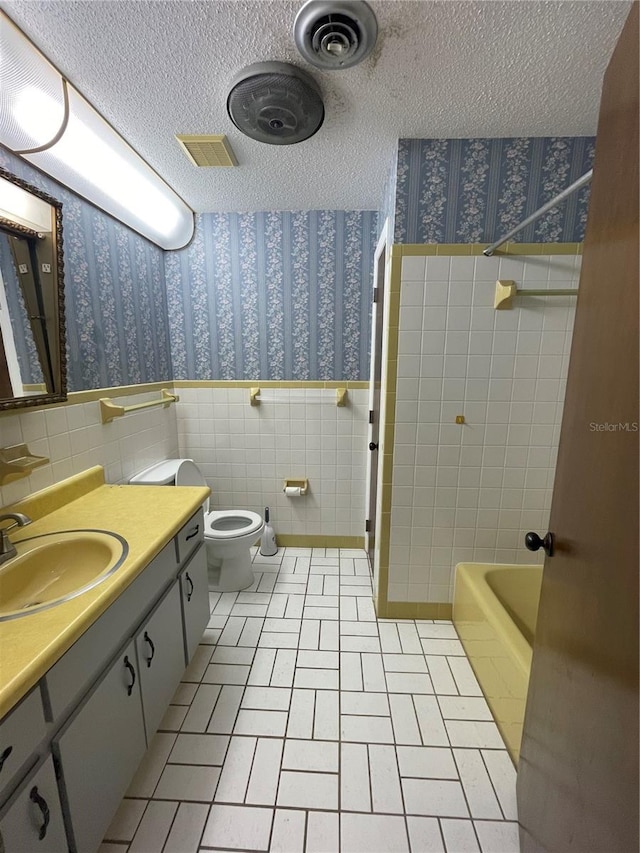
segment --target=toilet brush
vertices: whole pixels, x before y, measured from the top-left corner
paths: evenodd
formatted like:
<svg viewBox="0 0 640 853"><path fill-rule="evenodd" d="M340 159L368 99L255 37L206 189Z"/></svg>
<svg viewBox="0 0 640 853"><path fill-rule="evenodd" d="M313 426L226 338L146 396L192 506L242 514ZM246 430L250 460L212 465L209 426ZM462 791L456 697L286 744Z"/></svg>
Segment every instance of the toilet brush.
<svg viewBox="0 0 640 853"><path fill-rule="evenodd" d="M269 507L265 507L265 524L261 539L261 542L259 552L262 556L272 556L276 554L278 549L277 547L275 534L273 528L270 524L270 516Z"/></svg>

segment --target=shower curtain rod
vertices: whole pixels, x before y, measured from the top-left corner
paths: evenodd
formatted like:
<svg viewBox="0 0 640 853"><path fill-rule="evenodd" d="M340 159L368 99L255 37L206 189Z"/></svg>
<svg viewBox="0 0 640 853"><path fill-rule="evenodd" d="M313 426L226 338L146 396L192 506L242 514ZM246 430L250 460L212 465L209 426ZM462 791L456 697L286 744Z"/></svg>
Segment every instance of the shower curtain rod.
<svg viewBox="0 0 640 853"><path fill-rule="evenodd" d="M491 256L497 248L523 229L530 224L534 222L548 211L555 207L571 195L591 181L593 174L592 168L572 184L524 220L517 226L497 241L493 243L483 251L483 255L487 256Z"/></svg>

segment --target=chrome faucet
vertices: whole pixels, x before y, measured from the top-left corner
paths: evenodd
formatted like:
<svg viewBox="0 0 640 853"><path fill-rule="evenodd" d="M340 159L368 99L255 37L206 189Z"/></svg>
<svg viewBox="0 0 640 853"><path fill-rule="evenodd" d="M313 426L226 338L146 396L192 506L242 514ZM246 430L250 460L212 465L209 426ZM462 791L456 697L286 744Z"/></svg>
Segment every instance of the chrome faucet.
<svg viewBox="0 0 640 853"><path fill-rule="evenodd" d="M0 523L7 520L13 520L15 523L0 529L0 565L16 556L17 555L16 546L8 539L8 532L17 527L25 527L33 521L26 515L21 513L7 513L0 516Z"/></svg>

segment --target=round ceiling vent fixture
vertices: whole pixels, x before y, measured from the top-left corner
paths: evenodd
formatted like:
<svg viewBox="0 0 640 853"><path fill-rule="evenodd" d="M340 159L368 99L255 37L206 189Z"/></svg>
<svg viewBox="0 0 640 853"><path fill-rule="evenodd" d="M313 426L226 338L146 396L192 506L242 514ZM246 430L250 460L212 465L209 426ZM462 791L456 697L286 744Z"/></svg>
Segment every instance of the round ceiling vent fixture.
<svg viewBox="0 0 640 853"><path fill-rule="evenodd" d="M266 62L249 65L235 77L227 99L227 111L232 121L241 132L253 139L267 144L284 145L299 143L309 138L317 132L324 120L324 107L319 87L310 75L290 64L279 62Z"/></svg>
<svg viewBox="0 0 640 853"><path fill-rule="evenodd" d="M357 64L369 55L375 44L377 36L377 23L374 13L364 0L309 0L298 12L294 25L294 38L298 50L309 63L324 70L337 70L349 68Z"/></svg>

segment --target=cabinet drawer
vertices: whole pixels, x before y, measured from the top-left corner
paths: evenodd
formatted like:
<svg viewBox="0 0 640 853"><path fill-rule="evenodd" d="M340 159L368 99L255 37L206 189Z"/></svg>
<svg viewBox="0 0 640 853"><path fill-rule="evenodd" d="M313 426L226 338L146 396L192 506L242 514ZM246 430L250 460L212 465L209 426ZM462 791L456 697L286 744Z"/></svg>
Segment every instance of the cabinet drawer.
<svg viewBox="0 0 640 853"><path fill-rule="evenodd" d="M61 853L67 853L68 847L58 790L51 755L31 774L12 798L10 805L0 820L0 848L7 853Z"/></svg>
<svg viewBox="0 0 640 853"><path fill-rule="evenodd" d="M190 662L199 644L210 617L210 611L206 549L204 544L180 574L180 580L184 626L184 635L186 663Z"/></svg>
<svg viewBox="0 0 640 853"><path fill-rule="evenodd" d="M49 671L45 678L53 720L61 719L89 687L100 671L126 639L138 626L143 616L176 576L175 545L172 540L142 572L124 592L96 621Z"/></svg>
<svg viewBox="0 0 640 853"><path fill-rule="evenodd" d="M140 681L133 639L114 661L94 691L53 742L53 749L60 761L63 790L65 794L73 835L72 849L78 853L95 853L146 750L145 735L139 686Z"/></svg>
<svg viewBox="0 0 640 853"><path fill-rule="evenodd" d="M178 562L183 563L186 559L203 540L204 534L204 514L201 507L182 528L177 535L176 538L178 553Z"/></svg>
<svg viewBox="0 0 640 853"><path fill-rule="evenodd" d="M145 725L148 744L157 729L175 691L185 668L182 621L179 584L176 582L160 603L137 635L135 641L138 661Z"/></svg>
<svg viewBox="0 0 640 853"><path fill-rule="evenodd" d="M44 738L46 733L46 726L40 690L37 686L0 723L0 790L5 789L13 777Z"/></svg>

